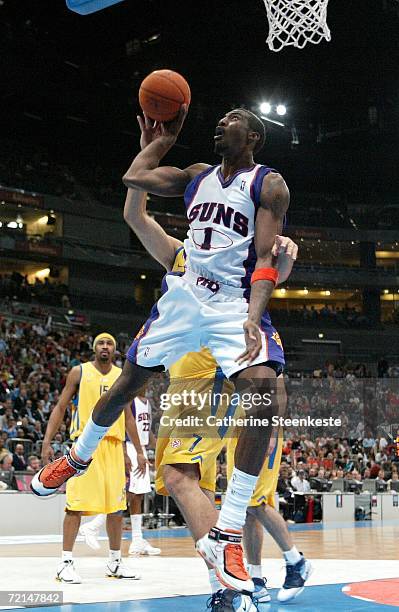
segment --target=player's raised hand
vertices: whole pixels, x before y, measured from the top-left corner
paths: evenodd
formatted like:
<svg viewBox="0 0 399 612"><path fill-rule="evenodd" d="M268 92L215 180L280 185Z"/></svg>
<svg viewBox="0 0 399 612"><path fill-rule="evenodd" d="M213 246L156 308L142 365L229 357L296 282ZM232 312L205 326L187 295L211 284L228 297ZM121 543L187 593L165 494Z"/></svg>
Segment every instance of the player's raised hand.
<svg viewBox="0 0 399 612"><path fill-rule="evenodd" d="M144 453L137 453L137 465L138 463L136 470L134 471L134 475L138 477L144 477L147 468L148 460L145 456Z"/></svg>
<svg viewBox="0 0 399 612"><path fill-rule="evenodd" d="M137 118L141 132L140 143L141 149L143 149L147 146L154 140L162 135L161 123L153 121L143 112L144 118L139 115L138 114Z"/></svg>
<svg viewBox="0 0 399 612"><path fill-rule="evenodd" d="M176 118L171 121L165 123L161 123L162 134L165 136L168 136L174 139L176 139L179 134L181 130L185 120L188 113L188 104L182 104L180 108L179 113Z"/></svg>
<svg viewBox="0 0 399 612"><path fill-rule="evenodd" d="M247 361L249 366L258 356L262 347L262 343L260 331L258 325L252 321L247 320L243 326L245 336L246 350L242 353L239 356L235 361L240 365Z"/></svg>
<svg viewBox="0 0 399 612"><path fill-rule="evenodd" d="M272 248L272 254L276 259L275 266L279 273L279 285L287 280L291 273L298 254L298 245L292 240L289 237L277 235L275 239L275 242Z"/></svg>

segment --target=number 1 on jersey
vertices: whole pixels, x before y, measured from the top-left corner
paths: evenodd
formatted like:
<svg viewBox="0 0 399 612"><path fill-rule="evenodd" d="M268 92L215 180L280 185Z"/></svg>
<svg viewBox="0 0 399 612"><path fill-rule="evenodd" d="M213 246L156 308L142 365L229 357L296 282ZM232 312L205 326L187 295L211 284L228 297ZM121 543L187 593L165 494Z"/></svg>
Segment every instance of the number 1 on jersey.
<svg viewBox="0 0 399 612"><path fill-rule="evenodd" d="M211 247L212 227L206 227L204 230L204 240L200 248L204 250L210 250Z"/></svg>

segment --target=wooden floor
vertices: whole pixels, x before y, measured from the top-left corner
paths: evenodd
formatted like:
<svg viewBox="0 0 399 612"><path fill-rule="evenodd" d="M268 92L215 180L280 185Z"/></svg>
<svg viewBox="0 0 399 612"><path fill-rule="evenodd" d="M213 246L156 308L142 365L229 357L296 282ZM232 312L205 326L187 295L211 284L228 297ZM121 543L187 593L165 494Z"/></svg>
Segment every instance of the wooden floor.
<svg viewBox="0 0 399 612"><path fill-rule="evenodd" d="M320 559L360 559L371 560L376 559L399 560L399 525L385 525L375 524L358 527L356 523L352 526L347 526L340 528L308 529L304 525L304 530L292 532L296 546L301 551L309 558ZM37 543L33 544L0 545L0 557L15 556L21 557L25 556L60 557L61 543ZM169 532L172 537L150 538L151 544L162 549L162 556L171 557L192 557L196 555L191 537L175 537ZM106 541L101 541L101 550L97 551L90 550L84 543L77 542L75 548L75 556L94 556L103 557L108 549ZM281 558L281 552L270 536L266 534L262 556L272 558ZM122 553L127 556L130 541L125 539L122 543Z"/></svg>

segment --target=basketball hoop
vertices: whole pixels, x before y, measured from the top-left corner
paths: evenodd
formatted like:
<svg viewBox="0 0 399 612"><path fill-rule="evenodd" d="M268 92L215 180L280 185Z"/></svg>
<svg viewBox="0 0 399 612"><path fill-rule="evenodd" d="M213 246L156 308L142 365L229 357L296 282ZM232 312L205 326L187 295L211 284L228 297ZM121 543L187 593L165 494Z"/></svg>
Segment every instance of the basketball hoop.
<svg viewBox="0 0 399 612"><path fill-rule="evenodd" d="M269 24L269 33L266 41L270 50L278 52L283 48L290 45L301 49L309 42L317 44L324 39L330 42L331 36L326 20L328 0L264 0Z"/></svg>

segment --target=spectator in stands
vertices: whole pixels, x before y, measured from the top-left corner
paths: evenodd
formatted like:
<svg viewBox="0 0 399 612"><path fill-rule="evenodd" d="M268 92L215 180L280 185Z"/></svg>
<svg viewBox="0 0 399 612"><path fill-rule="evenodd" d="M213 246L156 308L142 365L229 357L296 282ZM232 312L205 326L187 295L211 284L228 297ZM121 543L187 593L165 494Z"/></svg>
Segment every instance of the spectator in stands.
<svg viewBox="0 0 399 612"><path fill-rule="evenodd" d="M21 409L21 413L20 411L21 416L26 416L30 424L34 425L34 424L36 420L33 414L33 411L32 400L28 399L29 400L26 400L25 406Z"/></svg>
<svg viewBox="0 0 399 612"><path fill-rule="evenodd" d="M12 465L13 461L13 456L9 453L3 457L0 461L0 472L2 471L7 474L7 478L4 478L3 481L7 481L7 487L13 490L18 490L16 480L14 474L14 469Z"/></svg>
<svg viewBox="0 0 399 612"><path fill-rule="evenodd" d="M392 471L391 476L391 478L387 481L388 485L388 490L391 490L391 484L394 483L398 483L399 481L399 475L397 471Z"/></svg>
<svg viewBox="0 0 399 612"><path fill-rule="evenodd" d="M216 479L216 490L219 491L226 491L228 482L227 479L227 466L224 464L220 466L220 471L217 476Z"/></svg>
<svg viewBox="0 0 399 612"><path fill-rule="evenodd" d="M9 417L6 426L2 429L7 433L8 437L13 438L17 437L17 430L16 421L13 417Z"/></svg>
<svg viewBox="0 0 399 612"><path fill-rule="evenodd" d="M3 438L0 437L0 462L5 456L9 455L9 450L5 447Z"/></svg>
<svg viewBox="0 0 399 612"><path fill-rule="evenodd" d="M385 472L384 469L380 469L378 473L378 475L376 479L376 483L386 484L385 476Z"/></svg>
<svg viewBox="0 0 399 612"><path fill-rule="evenodd" d="M19 444L16 444L14 452L12 456L12 462L13 468L17 471L22 471L26 470L27 464L24 455L24 445L21 443L17 443Z"/></svg>
<svg viewBox="0 0 399 612"><path fill-rule="evenodd" d="M65 444L63 440L63 435L59 432L57 432L54 437L54 442L51 444L54 454L61 452L61 454L65 454L69 449L68 445Z"/></svg>
<svg viewBox="0 0 399 612"><path fill-rule="evenodd" d="M35 455L30 455L28 458L28 463L26 469L27 471L35 473L41 468L41 465L39 457Z"/></svg>
<svg viewBox="0 0 399 612"><path fill-rule="evenodd" d="M308 480L306 480L305 473L304 469L299 469L298 471L298 475L293 477L291 480L291 484L294 489L299 492L306 493L310 491L310 485Z"/></svg>
<svg viewBox="0 0 399 612"><path fill-rule="evenodd" d="M0 470L9 471L14 470L13 465L13 456L12 454L8 452L0 461Z"/></svg>
<svg viewBox="0 0 399 612"><path fill-rule="evenodd" d="M364 478L362 479L370 479L371 477L371 475L370 468L366 467L363 471L362 477Z"/></svg>
<svg viewBox="0 0 399 612"><path fill-rule="evenodd" d="M279 477L277 485L277 492L279 496L280 502L280 507L283 513L284 520L292 520L293 514L294 504L293 491L289 477L289 468L286 463L282 463L280 467Z"/></svg>

